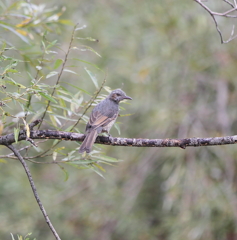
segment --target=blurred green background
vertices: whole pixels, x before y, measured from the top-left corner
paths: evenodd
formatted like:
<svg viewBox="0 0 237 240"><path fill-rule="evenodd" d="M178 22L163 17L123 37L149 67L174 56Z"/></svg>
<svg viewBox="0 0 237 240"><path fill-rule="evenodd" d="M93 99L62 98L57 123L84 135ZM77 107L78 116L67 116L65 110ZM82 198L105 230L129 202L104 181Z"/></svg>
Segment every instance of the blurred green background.
<svg viewBox="0 0 237 240"><path fill-rule="evenodd" d="M44 4L48 7L67 7L62 17L88 27L77 33L81 37L92 37L100 41L85 43L92 47L100 54L101 58L89 52L77 51L75 55L98 66L107 73L106 85L112 88L121 88L134 99L128 104L121 104L124 109L121 114L133 114L118 119L122 137L141 138L172 138L209 137L235 135L237 130L236 111L237 93L236 40L222 46L214 23L208 14L195 1L157 1L85 0L30 1L36 5ZM237 228L236 145L228 146L189 148L185 150L177 148L140 148L101 146L107 155L122 160L114 166L105 166L104 179L90 170L80 170L65 166L71 175L65 183L63 172L55 165L29 164L40 196L49 216L62 239L76 240L80 239L89 240L143 240L147 239L178 240L204 239L231 240L237 239ZM1 163L0 186L0 239L10 239L10 233L23 235L33 231L32 237L45 240L54 239L37 205L22 167L18 161L8 160L7 164ZM95 88L82 67L73 67L79 75L63 74L62 79L90 92L94 92ZM69 43L73 26L58 26L60 34L56 36L62 48L66 50ZM1 29L1 37L14 42L23 49L27 44L11 33ZM229 37L233 23L227 19L218 19L225 39ZM213 1L208 1L214 11L226 9L224 5ZM96 76L99 82L103 81L105 74L89 66ZM72 149L79 146L75 143L65 143L60 144ZM119 136L114 127L111 132L112 136ZM15 1L2 1L2 7ZM83 132L86 124L80 124L79 129ZM1 152L6 153L5 148L1 147ZM22 64L22 74L24 75L24 64ZM54 81L50 78L44 81Z"/></svg>

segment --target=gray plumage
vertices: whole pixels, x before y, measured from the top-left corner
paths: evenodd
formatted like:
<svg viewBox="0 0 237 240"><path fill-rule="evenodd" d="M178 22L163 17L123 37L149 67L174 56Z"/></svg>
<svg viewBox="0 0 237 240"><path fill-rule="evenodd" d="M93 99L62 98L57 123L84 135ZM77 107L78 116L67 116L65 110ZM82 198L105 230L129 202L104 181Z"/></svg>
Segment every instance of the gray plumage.
<svg viewBox="0 0 237 240"><path fill-rule="evenodd" d="M119 110L119 102L125 99L129 99L132 100L132 98L126 95L125 92L120 89L116 89L109 94L108 97L95 106L95 107L92 111L89 121L86 126L86 136L83 142L80 147L79 152L79 153L83 153L85 150L88 154L90 152L98 134L105 132L109 133L110 130L116 120L118 116Z"/></svg>

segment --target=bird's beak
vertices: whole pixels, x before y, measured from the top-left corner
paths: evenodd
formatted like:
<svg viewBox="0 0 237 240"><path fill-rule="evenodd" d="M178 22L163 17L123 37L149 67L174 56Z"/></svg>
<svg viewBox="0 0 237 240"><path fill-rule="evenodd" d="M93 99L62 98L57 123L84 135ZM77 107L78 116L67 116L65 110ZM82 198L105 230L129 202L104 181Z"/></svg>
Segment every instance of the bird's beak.
<svg viewBox="0 0 237 240"><path fill-rule="evenodd" d="M132 98L128 96L124 96L123 100L124 99L127 99L132 100Z"/></svg>

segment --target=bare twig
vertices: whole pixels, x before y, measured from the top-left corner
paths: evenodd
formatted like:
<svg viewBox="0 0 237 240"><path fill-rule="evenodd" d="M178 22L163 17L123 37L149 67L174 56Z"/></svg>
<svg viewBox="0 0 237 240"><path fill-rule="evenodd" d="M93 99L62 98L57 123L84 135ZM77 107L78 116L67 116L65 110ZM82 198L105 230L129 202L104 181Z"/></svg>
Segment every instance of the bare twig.
<svg viewBox="0 0 237 240"><path fill-rule="evenodd" d="M227 3L233 8L235 7L231 2L227 0L222 0Z"/></svg>
<svg viewBox="0 0 237 240"><path fill-rule="evenodd" d="M27 175L29 181L34 195L36 200L43 215L50 229L57 240L61 240L59 236L51 222L41 201L37 192L36 187L32 178L32 176L28 167L25 161L17 149L12 145L7 145L7 146L15 155L19 160L23 166Z"/></svg>
<svg viewBox="0 0 237 240"><path fill-rule="evenodd" d="M9 153L11 154L4 155L0 155L0 158L5 158L18 159L15 157L13 157L14 153ZM27 145L29 146L25 146L17 150L20 152L24 150L27 150L33 146L31 145ZM37 144L42 143L48 141L48 139L40 141L38 141ZM35 158L39 157L37 156L33 157ZM25 158L23 159L27 159L29 158Z"/></svg>
<svg viewBox="0 0 237 240"><path fill-rule="evenodd" d="M106 79L107 75L106 75L100 87L96 92L93 97L92 97L88 103L88 104L85 109L81 116L79 117L77 121L72 127L70 130L71 131L75 128L82 118L86 113L91 106L94 101L97 97L101 91L106 81Z"/></svg>
<svg viewBox="0 0 237 240"><path fill-rule="evenodd" d="M74 27L71 37L71 38L68 49L65 56L60 72L59 72L57 80L55 86L52 91L51 96L53 96L55 92L57 86L61 78L65 65L67 62L69 53L71 49L73 40L74 40L74 35L78 24L77 23ZM45 110L41 119L41 123L39 124L38 129L39 129L46 114L51 103L51 102L49 99Z"/></svg>
<svg viewBox="0 0 237 240"><path fill-rule="evenodd" d="M228 40L226 41L224 41L222 34L222 33L219 27L216 19L215 16L225 17L230 18L237 18L237 14L233 15L229 15L232 13L237 11L237 7L236 0L234 0L234 4L227 0L222 0L225 2L232 7L227 11L222 13L216 12L213 11L209 8L200 0L193 0L196 2L209 13L213 20L215 24L216 28L217 31L220 37L221 41L221 43L227 43L231 41L237 37L237 35L234 36L234 30L235 28L233 26L231 34Z"/></svg>

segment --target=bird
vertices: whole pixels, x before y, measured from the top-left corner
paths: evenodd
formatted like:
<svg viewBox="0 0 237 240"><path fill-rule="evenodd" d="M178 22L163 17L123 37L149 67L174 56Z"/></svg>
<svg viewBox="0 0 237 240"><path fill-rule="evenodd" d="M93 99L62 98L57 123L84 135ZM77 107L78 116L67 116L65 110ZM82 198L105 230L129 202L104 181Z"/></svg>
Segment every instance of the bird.
<svg viewBox="0 0 237 240"><path fill-rule="evenodd" d="M111 128L115 122L118 116L119 112L119 102L125 99L132 100L132 98L126 95L126 93L120 89L116 89L116 90L111 91L111 93L102 101L95 106L91 114L88 122L86 126L85 132L86 136L79 149L79 153L84 153L82 152L90 153L92 149L92 147L96 139L96 138L100 133L105 132L110 136L109 132Z"/></svg>

